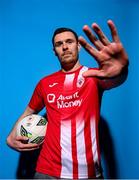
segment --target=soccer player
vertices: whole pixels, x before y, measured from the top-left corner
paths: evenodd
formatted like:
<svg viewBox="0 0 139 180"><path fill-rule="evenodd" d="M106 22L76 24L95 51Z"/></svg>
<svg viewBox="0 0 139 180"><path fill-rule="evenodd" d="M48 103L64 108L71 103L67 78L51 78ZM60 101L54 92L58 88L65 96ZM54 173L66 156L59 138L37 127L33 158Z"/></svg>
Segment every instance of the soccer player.
<svg viewBox="0 0 139 180"><path fill-rule="evenodd" d="M128 57L120 40L115 26L112 20L108 20L108 25L110 29L112 37L112 42L110 42L97 24L93 23L91 28L95 31L95 35L90 28L86 24L83 28L83 30L93 45L91 45L82 37L78 37L76 33L71 29L67 28L59 28L54 32L52 40L54 53L59 60L61 66L61 70L41 79L37 85L26 109L17 122L21 120L24 117L30 114L37 113L45 107L47 112L48 122L47 130L44 142L38 159L35 178L41 179L45 178L47 179L52 178L77 179L102 178L102 174L100 160L100 152L98 138L98 126L100 115L101 100L104 90L119 86L126 80L128 69ZM16 124L8 137L7 142L9 146L19 151L27 151L39 148L37 144L26 144L22 142L27 138L16 136ZM79 57L79 53L81 46L98 62L98 68L89 68L80 64Z"/></svg>

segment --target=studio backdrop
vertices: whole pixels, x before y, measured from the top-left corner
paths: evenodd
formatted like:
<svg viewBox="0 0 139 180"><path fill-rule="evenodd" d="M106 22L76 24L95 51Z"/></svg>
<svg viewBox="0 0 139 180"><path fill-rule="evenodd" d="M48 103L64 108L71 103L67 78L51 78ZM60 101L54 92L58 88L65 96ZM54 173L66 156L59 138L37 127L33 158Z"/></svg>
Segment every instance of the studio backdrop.
<svg viewBox="0 0 139 180"><path fill-rule="evenodd" d="M100 139L102 150L102 164L104 171L105 177L110 178L139 178L138 168L139 156L139 80L139 44L139 15L138 11L139 7L139 0L60 0L0 0L0 125L0 178L4 179L8 178L11 179L32 177L38 152L39 151L24 153L20 153L8 147L6 143L6 139L15 122L24 110L27 105L37 83L41 78L60 69L59 63L53 52L51 40L55 28L64 26L72 28L80 35L85 36L82 30L83 25L88 24L90 27L93 22L97 22L111 40L110 32L107 23L107 19L112 19L116 25L122 42L128 54L130 63L128 79L123 85L105 92L103 98L101 112ZM82 48L80 54L81 63L90 67L97 67L95 60ZM40 114L45 114L43 110Z"/></svg>

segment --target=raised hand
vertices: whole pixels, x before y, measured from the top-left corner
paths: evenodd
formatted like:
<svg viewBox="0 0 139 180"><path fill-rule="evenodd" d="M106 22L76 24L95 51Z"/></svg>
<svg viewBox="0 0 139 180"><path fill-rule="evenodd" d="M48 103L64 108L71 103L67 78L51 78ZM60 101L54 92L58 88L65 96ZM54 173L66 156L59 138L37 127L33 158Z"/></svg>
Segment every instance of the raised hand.
<svg viewBox="0 0 139 180"><path fill-rule="evenodd" d="M110 29L113 41L111 43L108 39L97 24L95 23L92 24L92 28L95 32L97 36L97 37L93 34L91 29L86 25L83 28L83 30L93 45L90 45L83 37L79 37L79 41L80 43L85 49L89 54L95 58L99 65L99 69L97 70L90 70L86 71L83 75L87 77L89 76L93 76L103 78L112 78L117 76L121 74L124 69L128 66L128 57L122 44L120 40L115 26L112 20L108 20L108 24Z"/></svg>

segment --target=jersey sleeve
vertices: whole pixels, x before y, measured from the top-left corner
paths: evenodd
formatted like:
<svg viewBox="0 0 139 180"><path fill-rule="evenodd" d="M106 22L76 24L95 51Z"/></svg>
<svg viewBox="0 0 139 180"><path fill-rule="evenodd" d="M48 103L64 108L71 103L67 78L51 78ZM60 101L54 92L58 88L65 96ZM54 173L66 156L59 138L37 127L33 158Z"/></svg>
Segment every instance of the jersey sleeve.
<svg viewBox="0 0 139 180"><path fill-rule="evenodd" d="M43 89L41 84L41 80L37 85L34 91L30 101L28 105L29 107L37 112L38 112L44 108L45 104L44 105L43 93Z"/></svg>

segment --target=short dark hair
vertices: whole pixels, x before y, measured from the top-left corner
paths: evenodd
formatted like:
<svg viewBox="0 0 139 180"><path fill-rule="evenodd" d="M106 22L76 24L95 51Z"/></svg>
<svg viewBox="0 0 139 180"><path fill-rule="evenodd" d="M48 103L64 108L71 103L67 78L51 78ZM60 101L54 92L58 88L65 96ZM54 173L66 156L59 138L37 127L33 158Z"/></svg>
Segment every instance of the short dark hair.
<svg viewBox="0 0 139 180"><path fill-rule="evenodd" d="M61 28L57 28L54 32L52 38L52 43L54 48L54 39L56 35L61 33L64 32L68 31L73 33L78 43L78 37L77 33L73 30L69 28L63 27L59 27Z"/></svg>

